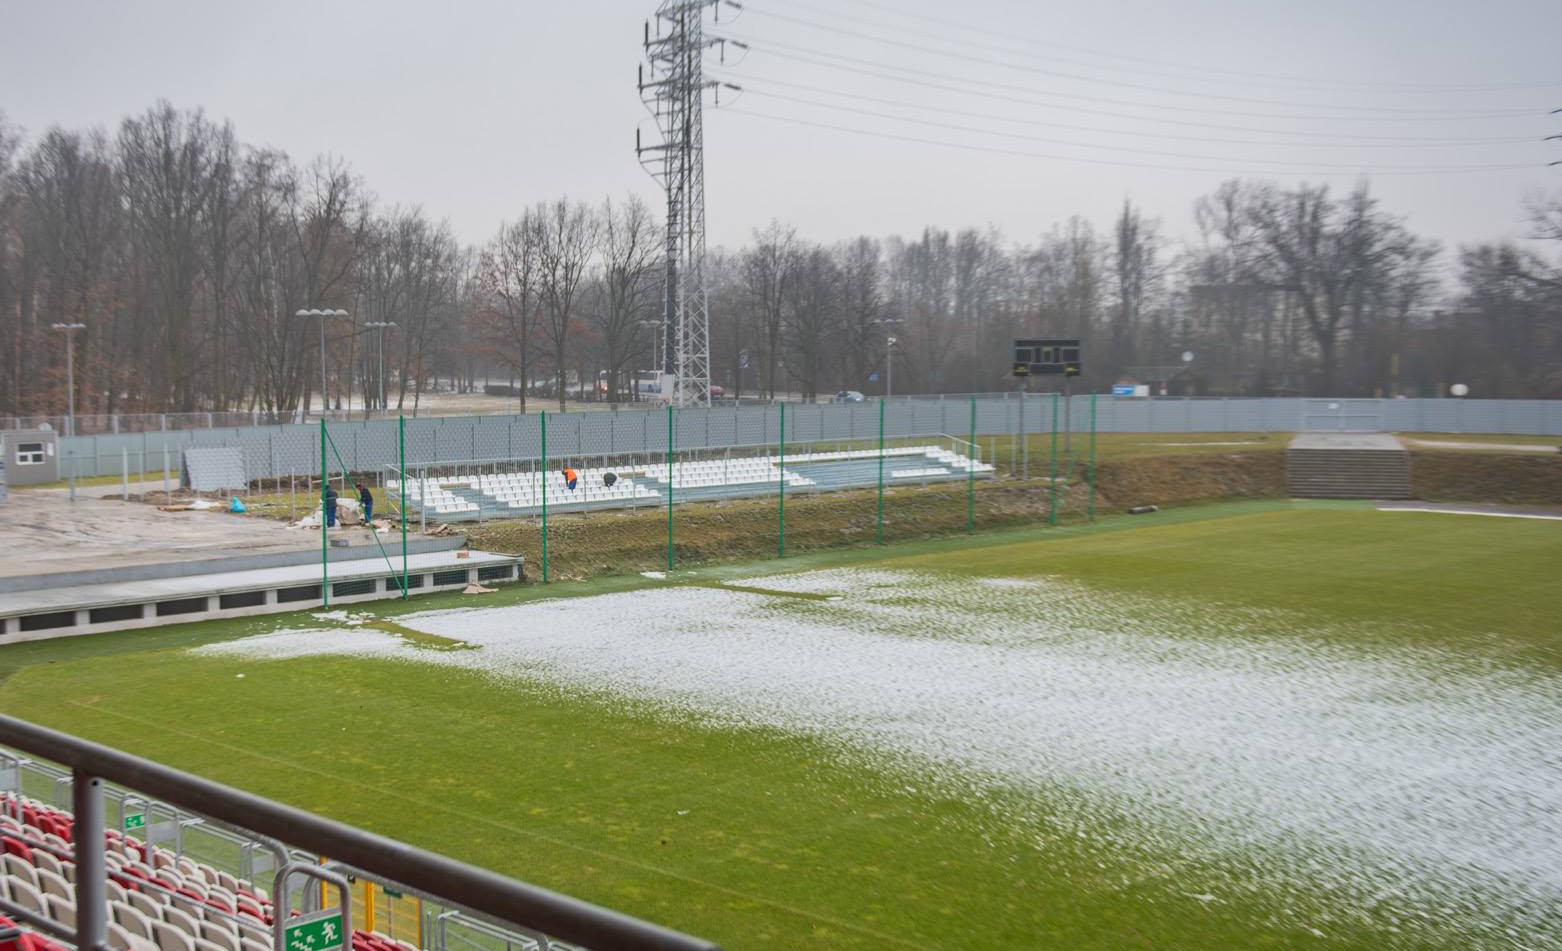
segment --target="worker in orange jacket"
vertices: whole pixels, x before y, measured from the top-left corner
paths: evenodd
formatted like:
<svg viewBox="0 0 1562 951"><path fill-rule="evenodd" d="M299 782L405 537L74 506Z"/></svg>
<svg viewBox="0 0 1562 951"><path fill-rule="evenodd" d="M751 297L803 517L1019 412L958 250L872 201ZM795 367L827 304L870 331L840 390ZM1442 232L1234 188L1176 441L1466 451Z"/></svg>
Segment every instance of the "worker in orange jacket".
<svg viewBox="0 0 1562 951"><path fill-rule="evenodd" d="M562 469L562 475L569 490L573 491L577 488L578 480L578 472L569 466Z"/></svg>

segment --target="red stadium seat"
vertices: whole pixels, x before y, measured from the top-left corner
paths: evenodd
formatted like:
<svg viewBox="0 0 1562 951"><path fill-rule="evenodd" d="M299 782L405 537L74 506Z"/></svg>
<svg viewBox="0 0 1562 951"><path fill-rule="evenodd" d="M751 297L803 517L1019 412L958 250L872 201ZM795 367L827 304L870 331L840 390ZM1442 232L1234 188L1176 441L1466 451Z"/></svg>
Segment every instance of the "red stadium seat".
<svg viewBox="0 0 1562 951"><path fill-rule="evenodd" d="M29 846L20 840L10 836L0 836L0 845L5 853L17 855L30 864L34 862L32 850Z"/></svg>

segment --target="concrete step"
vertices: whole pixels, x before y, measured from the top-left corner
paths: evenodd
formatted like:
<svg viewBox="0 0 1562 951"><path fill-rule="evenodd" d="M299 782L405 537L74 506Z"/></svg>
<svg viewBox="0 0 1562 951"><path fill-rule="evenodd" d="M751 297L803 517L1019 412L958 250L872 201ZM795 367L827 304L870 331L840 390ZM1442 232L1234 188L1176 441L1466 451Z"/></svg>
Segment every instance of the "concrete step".
<svg viewBox="0 0 1562 951"><path fill-rule="evenodd" d="M1393 449L1342 449L1302 448L1286 450L1288 494L1297 498L1336 498L1403 499L1412 497L1409 452Z"/></svg>

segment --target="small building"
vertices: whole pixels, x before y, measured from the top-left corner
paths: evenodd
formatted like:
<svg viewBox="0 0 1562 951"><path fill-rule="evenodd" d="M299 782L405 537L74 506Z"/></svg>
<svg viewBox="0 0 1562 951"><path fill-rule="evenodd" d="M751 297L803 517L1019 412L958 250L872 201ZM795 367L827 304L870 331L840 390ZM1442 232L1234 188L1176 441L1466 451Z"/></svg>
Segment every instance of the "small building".
<svg viewBox="0 0 1562 951"><path fill-rule="evenodd" d="M60 479L60 462L57 432L51 429L0 431L0 446L3 450L5 480L11 487L54 482Z"/></svg>

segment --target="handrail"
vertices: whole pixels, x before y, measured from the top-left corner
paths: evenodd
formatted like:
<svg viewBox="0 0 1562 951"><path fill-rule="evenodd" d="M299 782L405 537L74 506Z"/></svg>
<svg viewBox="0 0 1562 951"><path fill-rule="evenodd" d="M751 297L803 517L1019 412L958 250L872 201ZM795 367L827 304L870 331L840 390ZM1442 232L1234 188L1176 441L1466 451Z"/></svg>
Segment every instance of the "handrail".
<svg viewBox="0 0 1562 951"><path fill-rule="evenodd" d="M97 905L101 903L104 844L100 779L108 779L164 801L330 857L434 895L452 896L450 903L501 921L511 921L579 945L636 951L718 951L712 943L445 857L20 719L0 714L0 743L69 766L75 771L77 879L96 876ZM101 906L95 922L84 921L82 948L102 943Z"/></svg>

